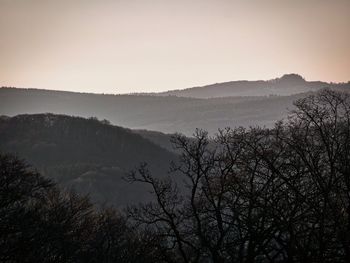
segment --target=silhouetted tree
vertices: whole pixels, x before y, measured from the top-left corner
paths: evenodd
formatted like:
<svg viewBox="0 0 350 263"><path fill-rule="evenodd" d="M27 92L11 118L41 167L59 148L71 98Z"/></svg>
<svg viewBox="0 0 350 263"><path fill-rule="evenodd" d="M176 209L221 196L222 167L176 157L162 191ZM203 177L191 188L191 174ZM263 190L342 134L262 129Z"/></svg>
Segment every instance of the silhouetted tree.
<svg viewBox="0 0 350 263"><path fill-rule="evenodd" d="M349 262L350 218L350 98L348 94L328 90L324 90L316 94L295 102L296 109L285 122L277 122L274 129L252 128L247 130L242 128L222 130L214 139L215 143L211 143L207 133L199 130L194 135L194 141L178 134L174 139L174 145L182 151L179 164L172 167L172 171L183 180L183 186L178 185L180 178L166 180L154 178L145 165L128 177L131 182L140 182L150 185L155 198L155 202L129 208L129 215L138 223L152 230L158 236L166 237L167 242L163 242L164 249L177 251L178 261L191 262Z"/></svg>
<svg viewBox="0 0 350 263"><path fill-rule="evenodd" d="M98 209L93 206L88 197L79 195L73 192L62 191L51 181L47 180L16 157L5 155L0 155L0 262L159 262L163 256L157 250L158 239L155 239L153 234L137 230L127 223L126 218L112 208Z"/></svg>
<svg viewBox="0 0 350 263"><path fill-rule="evenodd" d="M35 212L39 209L38 205L45 197L47 193L52 186L51 182L43 178L35 171L31 171L28 166L18 159L10 156L0 155L0 169L1 173L0 180L0 249L0 260L4 262L9 262L16 261L18 262L26 260L22 256L23 254L32 253L29 242L33 238L33 234L39 230L40 226L37 224Z"/></svg>

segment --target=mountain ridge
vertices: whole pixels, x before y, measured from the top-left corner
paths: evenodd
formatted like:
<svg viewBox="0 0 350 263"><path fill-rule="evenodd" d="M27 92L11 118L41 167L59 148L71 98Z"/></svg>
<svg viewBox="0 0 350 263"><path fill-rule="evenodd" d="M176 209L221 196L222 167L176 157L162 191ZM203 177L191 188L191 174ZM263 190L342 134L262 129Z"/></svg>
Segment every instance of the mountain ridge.
<svg viewBox="0 0 350 263"><path fill-rule="evenodd" d="M286 96L304 92L316 91L320 89L329 87L334 88L340 87L345 85L349 85L350 82L346 83L332 83L321 81L306 81L301 75L294 73L281 75L281 77L269 80L252 80L254 81L244 80L230 81L206 85L187 88L186 89L170 90L153 94L160 96L174 96L198 98L214 98L234 96L260 96L277 95Z"/></svg>
<svg viewBox="0 0 350 263"><path fill-rule="evenodd" d="M293 109L293 101L324 88L328 88L343 91L350 91L350 83L343 83L307 82L300 75L290 74L273 80L253 82L249 81L239 82L232 86L224 83L178 91L174 94L126 94L120 95L81 93L33 89L0 88L0 115L14 116L25 113L51 113L78 116L87 118L93 116L102 119L108 119L115 125L136 130L149 130L172 134L178 132L191 136L196 128L203 128L213 135L221 128L242 126L247 127L256 125L272 127L276 121L288 116L289 110Z"/></svg>
<svg viewBox="0 0 350 263"><path fill-rule="evenodd" d="M80 94L92 94L96 95L117 96L157 96L161 95L164 96L168 95L172 96L171 93L182 92L190 90L201 89L209 87L219 86L223 85L234 84L257 83L257 84L268 83L288 82L301 83L307 83L313 86L317 85L328 86L340 86L349 85L350 81L346 82L338 82L316 81L309 81L305 79L302 75L295 73L288 73L274 79L262 80L237 80L218 82L205 85L188 87L189 88L175 89L168 90L157 92L150 92L112 93L105 93L83 92L67 90L48 89L36 88L30 88L10 86L1 86L0 88L15 89L48 91L55 92L70 92ZM268 95L273 95L272 93Z"/></svg>

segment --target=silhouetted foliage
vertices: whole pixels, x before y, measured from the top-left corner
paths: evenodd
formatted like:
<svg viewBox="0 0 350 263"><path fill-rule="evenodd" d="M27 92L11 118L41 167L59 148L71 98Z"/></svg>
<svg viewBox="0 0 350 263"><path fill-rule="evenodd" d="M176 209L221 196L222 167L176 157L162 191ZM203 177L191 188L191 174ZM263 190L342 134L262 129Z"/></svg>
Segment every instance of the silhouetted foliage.
<svg viewBox="0 0 350 263"><path fill-rule="evenodd" d="M149 234L139 232L128 225L124 217L111 208L107 209L96 210L87 197L82 197L75 193L61 191L51 182L43 177L16 158L6 155L0 155L0 262L157 262L162 256L155 249Z"/></svg>
<svg viewBox="0 0 350 263"><path fill-rule="evenodd" d="M139 170L130 174L129 180L133 182L141 182L152 186L155 202L129 208L129 215L139 224L159 235L166 238L167 242L162 243L164 249L172 250L177 252L176 262L350 262L350 103L350 98L348 94L325 90L319 93L299 100L295 103L296 109L286 122L280 122L272 129L254 128L246 129L240 128L223 130L215 137L216 147L209 147L210 139L205 131L197 130L194 141L180 135L174 137L174 143L182 152L180 165L173 165L173 170L180 174L185 184L185 189L180 189L173 179L162 180L152 177L144 164Z"/></svg>
<svg viewBox="0 0 350 263"><path fill-rule="evenodd" d="M42 178L39 174L34 171L27 171L28 167L16 158L0 155L0 172L1 170L0 185L0 247L1 255L0 260L3 262L14 260L14 255L19 263L23 258L21 253L32 253L31 243L30 240L34 239L38 236L32 234L41 232L40 225L36 222L36 212L39 208L38 205L45 197L47 191L53 186L50 182Z"/></svg>

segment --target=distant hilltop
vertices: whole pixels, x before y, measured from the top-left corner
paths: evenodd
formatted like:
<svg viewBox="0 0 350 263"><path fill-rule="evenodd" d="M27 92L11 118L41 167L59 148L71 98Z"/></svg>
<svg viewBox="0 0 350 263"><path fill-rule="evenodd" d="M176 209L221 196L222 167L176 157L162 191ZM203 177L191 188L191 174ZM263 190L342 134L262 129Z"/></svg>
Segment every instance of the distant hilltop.
<svg viewBox="0 0 350 263"><path fill-rule="evenodd" d="M345 86L349 86L349 83L331 83L319 81L307 81L299 74L292 73L290 74L286 74L279 78L265 81L264 80L250 81L244 80L219 83L203 86L195 87L179 90L170 90L165 92L155 93L153 95L166 96L176 96L180 97L203 98L237 97L238 96L267 96L271 95L284 96L288 96L296 94L316 91L323 88L342 88Z"/></svg>
<svg viewBox="0 0 350 263"><path fill-rule="evenodd" d="M304 78L300 75L298 74L292 73L290 74L286 74L281 77L276 79L277 81L293 83L297 84L298 83L304 83L306 82Z"/></svg>

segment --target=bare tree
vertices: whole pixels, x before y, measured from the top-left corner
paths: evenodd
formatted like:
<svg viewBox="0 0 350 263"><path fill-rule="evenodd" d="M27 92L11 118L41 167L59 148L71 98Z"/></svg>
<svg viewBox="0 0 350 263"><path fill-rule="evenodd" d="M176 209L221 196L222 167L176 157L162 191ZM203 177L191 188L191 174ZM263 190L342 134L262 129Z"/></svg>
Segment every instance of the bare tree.
<svg viewBox="0 0 350 263"><path fill-rule="evenodd" d="M202 262L206 260L213 262L349 262L350 212L350 166L350 136L350 102L348 94L324 90L319 93L295 102L296 109L285 122L278 122L273 129L254 128L246 129L241 128L221 130L215 138L209 138L206 132L197 129L193 140L177 134L173 140L174 146L182 152L179 163L171 167L176 179L161 180L151 176L146 166L142 166L139 171L131 174L128 179L150 185L155 196L155 202L129 209L129 214L137 223L153 229L157 235L167 237L166 250L176 248L179 256L183 262Z"/></svg>

